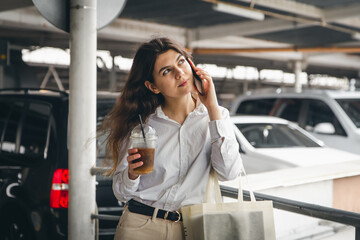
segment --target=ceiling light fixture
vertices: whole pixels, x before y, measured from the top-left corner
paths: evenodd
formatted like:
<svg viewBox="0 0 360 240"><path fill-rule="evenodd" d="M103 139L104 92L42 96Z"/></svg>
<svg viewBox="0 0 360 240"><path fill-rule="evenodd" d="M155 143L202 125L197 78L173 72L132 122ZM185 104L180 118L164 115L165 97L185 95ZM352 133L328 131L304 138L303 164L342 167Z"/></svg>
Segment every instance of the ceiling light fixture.
<svg viewBox="0 0 360 240"><path fill-rule="evenodd" d="M360 40L360 33L358 32L356 32L352 34L352 38L358 40Z"/></svg>
<svg viewBox="0 0 360 240"><path fill-rule="evenodd" d="M233 5L225 4L221 3L217 3L213 5L213 9L217 11L235 15L243 17L261 21L264 20L265 16L263 13L251 10L245 9L247 8L243 8Z"/></svg>

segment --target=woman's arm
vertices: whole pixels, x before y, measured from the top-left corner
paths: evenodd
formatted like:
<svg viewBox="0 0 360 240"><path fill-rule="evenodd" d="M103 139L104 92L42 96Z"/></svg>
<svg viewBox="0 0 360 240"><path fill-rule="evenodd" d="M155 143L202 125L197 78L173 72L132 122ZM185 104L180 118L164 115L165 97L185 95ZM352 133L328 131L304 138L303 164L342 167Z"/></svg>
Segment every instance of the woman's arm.
<svg viewBox="0 0 360 240"><path fill-rule="evenodd" d="M130 200L132 195L137 191L139 184L140 180L139 175L134 173L133 169L142 165L142 162L132 163L133 160L141 157L137 153L137 149L129 149L128 154L126 158L125 157L120 161L118 166L113 177L113 190L114 194L118 200L122 201L126 201Z"/></svg>
<svg viewBox="0 0 360 240"><path fill-rule="evenodd" d="M239 145L236 140L233 128L233 125L230 119L228 110L219 106L216 95L215 89L212 78L209 73L199 68L196 68L196 73L203 81L207 81L207 88L204 96L199 95L200 101L204 104L208 111L210 121L209 125L212 145L211 152L211 159L212 165L219 175L220 180L230 180L235 178L241 174L243 166L239 150Z"/></svg>
<svg viewBox="0 0 360 240"><path fill-rule="evenodd" d="M239 151L239 145L235 137L233 128L233 124L230 120L229 114L228 110L224 108L220 108L221 112L221 119L212 121L209 124L210 133L211 139L211 161L213 168L217 171L220 180L230 180L234 179L240 175L243 169L242 160Z"/></svg>

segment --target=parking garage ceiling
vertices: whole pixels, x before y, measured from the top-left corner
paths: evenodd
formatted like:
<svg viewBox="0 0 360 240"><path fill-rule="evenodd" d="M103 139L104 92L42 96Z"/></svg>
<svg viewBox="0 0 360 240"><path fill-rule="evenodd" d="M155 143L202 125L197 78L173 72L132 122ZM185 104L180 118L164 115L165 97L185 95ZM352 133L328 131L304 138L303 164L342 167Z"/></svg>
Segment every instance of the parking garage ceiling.
<svg viewBox="0 0 360 240"><path fill-rule="evenodd" d="M98 31L98 49L111 51L113 55L121 55L127 57L132 57L139 43L154 36L170 36L187 46L193 53L196 63L213 63L221 66L232 67L237 65L252 66L262 69L280 69L288 72L292 71L293 62L300 61L304 70L309 73L320 74L328 74L334 76L353 78L359 78L360 60L360 2L356 0L228 0L221 1L212 0L127 0L125 7L118 18L114 22ZM47 46L65 48L69 48L69 34L54 27L40 15L31 0L2 0L0 7L0 38L8 40L12 48L33 48ZM233 12L246 10L249 15L245 16Z"/></svg>

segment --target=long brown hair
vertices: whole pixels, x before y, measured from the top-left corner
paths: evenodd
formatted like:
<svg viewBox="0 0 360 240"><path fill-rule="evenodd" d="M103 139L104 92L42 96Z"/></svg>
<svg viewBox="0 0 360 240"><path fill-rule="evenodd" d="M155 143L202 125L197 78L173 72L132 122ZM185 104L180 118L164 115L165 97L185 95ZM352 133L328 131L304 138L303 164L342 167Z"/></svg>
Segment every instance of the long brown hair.
<svg viewBox="0 0 360 240"><path fill-rule="evenodd" d="M139 122L139 113L143 119L146 122L151 114L155 112L156 108L164 103L165 99L161 94L155 94L145 87L146 80L154 84L153 71L156 60L159 55L171 49L181 54L186 57L190 57L190 54L178 43L168 38L155 38L148 42L142 44L137 51L125 85L121 92L120 98L112 110L105 118L101 130L107 136L106 141L106 159L112 159L112 167L108 174L113 174L119 162L125 155L129 146L129 138L131 131Z"/></svg>

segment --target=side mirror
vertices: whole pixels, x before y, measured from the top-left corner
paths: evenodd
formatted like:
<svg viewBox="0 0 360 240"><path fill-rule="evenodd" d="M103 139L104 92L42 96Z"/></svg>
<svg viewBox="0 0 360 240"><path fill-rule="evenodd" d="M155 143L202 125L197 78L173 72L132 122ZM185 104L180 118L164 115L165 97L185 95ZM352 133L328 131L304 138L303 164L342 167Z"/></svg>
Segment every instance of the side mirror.
<svg viewBox="0 0 360 240"><path fill-rule="evenodd" d="M335 134L335 128L333 124L328 122L322 122L324 123L320 123L316 125L315 124L314 131L315 133L322 134L327 134L332 135L330 134Z"/></svg>
<svg viewBox="0 0 360 240"><path fill-rule="evenodd" d="M241 144L239 142L239 152L243 154L247 154L246 153L243 148Z"/></svg>

